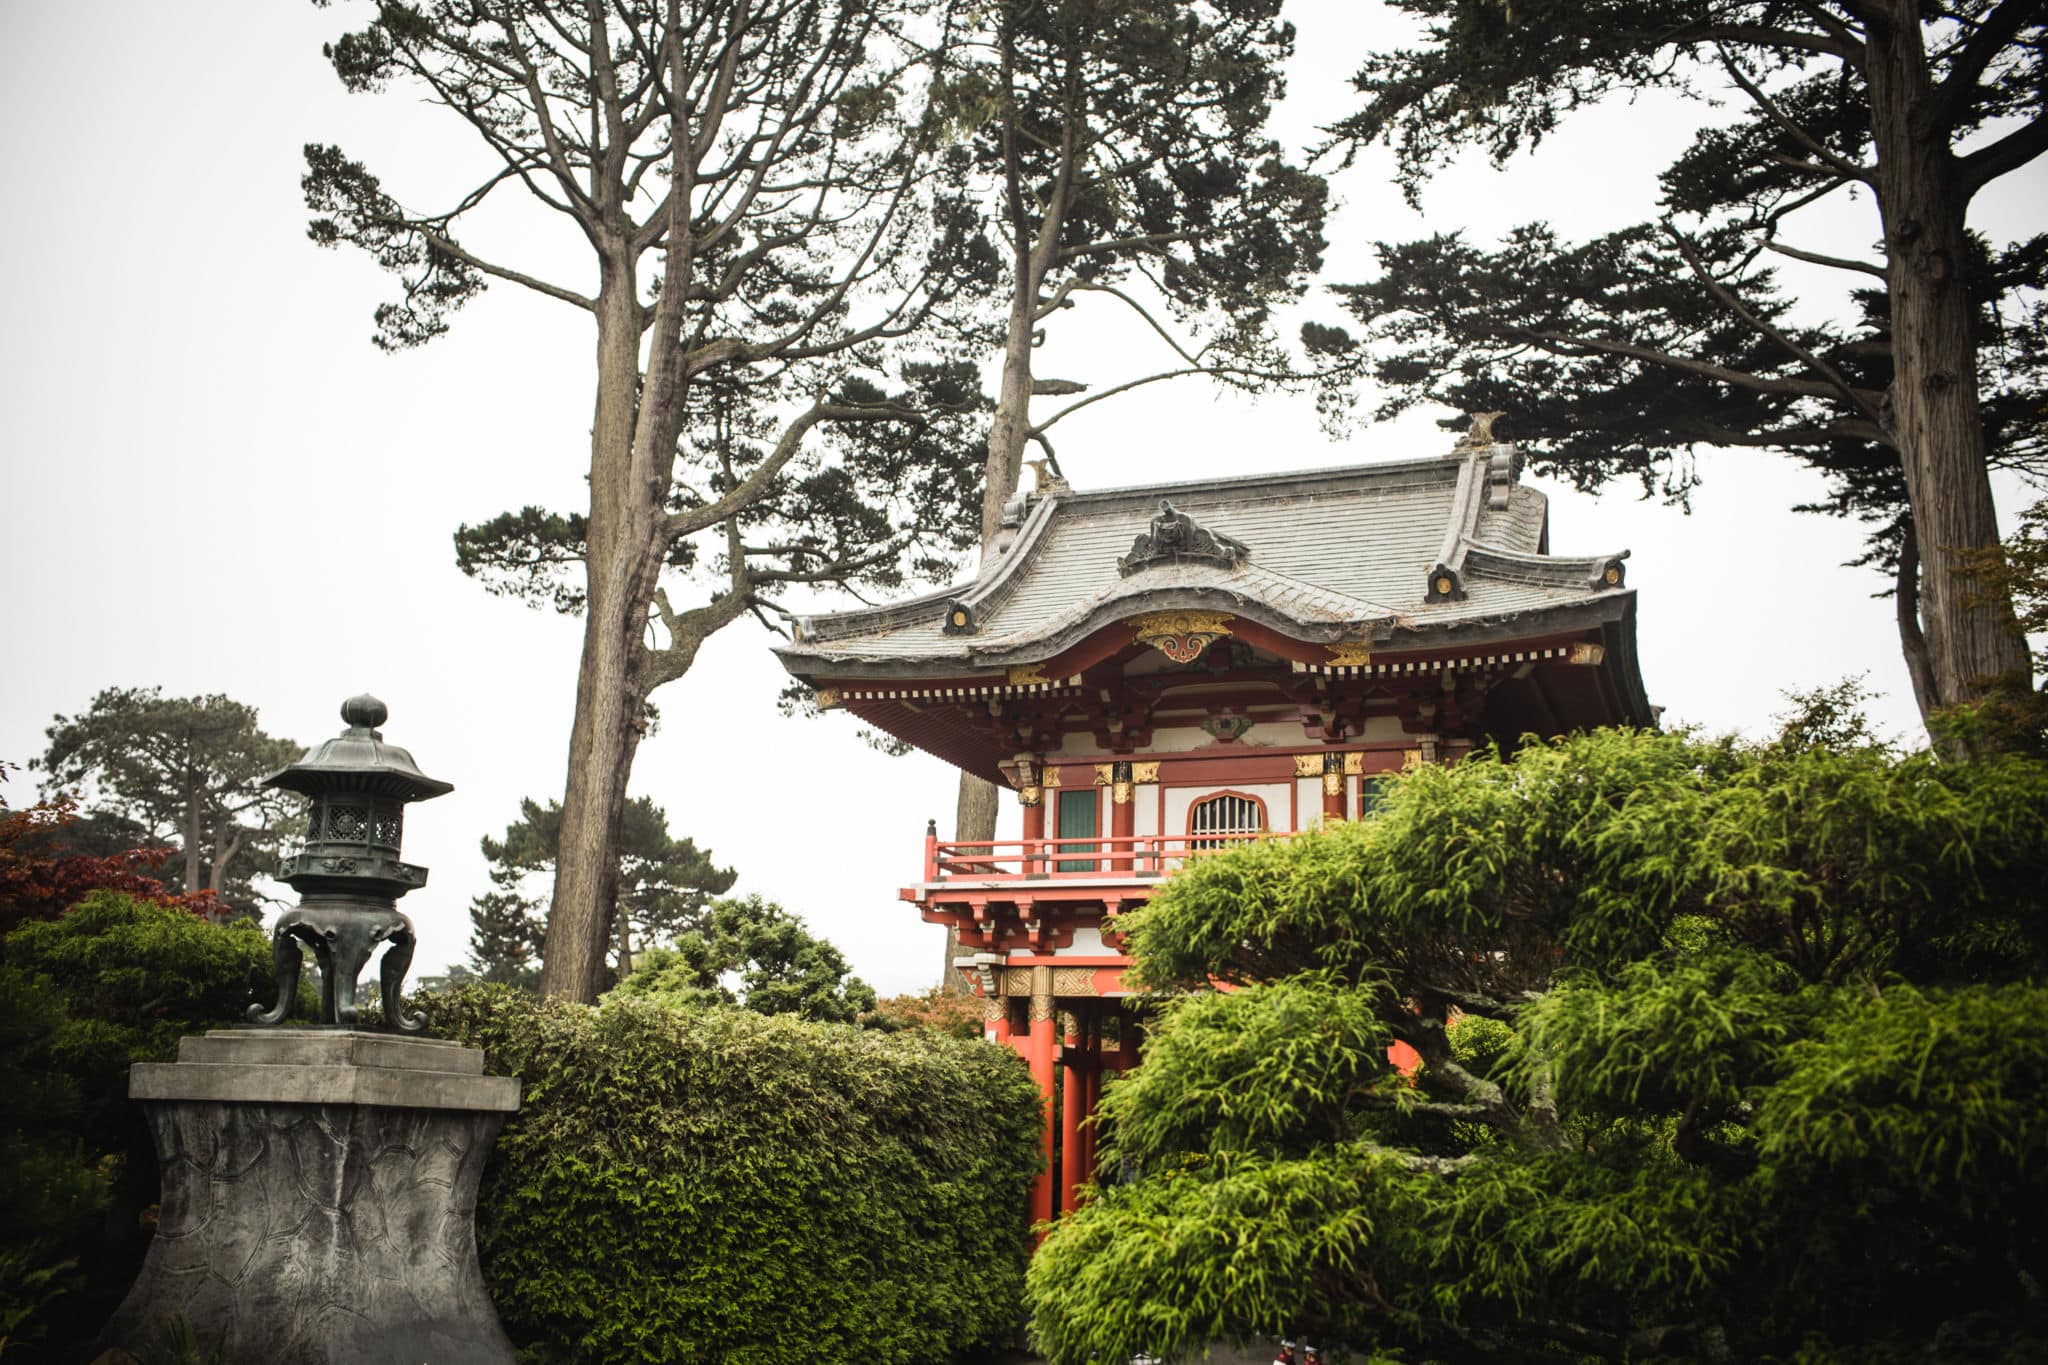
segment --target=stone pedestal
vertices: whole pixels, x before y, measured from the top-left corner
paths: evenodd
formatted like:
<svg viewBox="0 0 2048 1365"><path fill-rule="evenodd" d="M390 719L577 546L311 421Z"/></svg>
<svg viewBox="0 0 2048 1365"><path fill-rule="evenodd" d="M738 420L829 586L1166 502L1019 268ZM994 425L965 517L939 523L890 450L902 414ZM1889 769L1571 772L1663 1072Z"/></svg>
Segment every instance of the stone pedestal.
<svg viewBox="0 0 2048 1365"><path fill-rule="evenodd" d="M231 1360L290 1365L510 1365L515 1356L481 1284L473 1219L479 1180L493 1140L520 1098L516 1079L482 1076L483 1052L446 1042L351 1030L221 1030L183 1040L177 1063L135 1065L130 1074L130 1096L144 1102L161 1164L163 1190L159 1228L137 1283L110 1322L101 1344L153 1359L162 1349L164 1324L183 1312L207 1352L225 1328L231 1335Z"/></svg>

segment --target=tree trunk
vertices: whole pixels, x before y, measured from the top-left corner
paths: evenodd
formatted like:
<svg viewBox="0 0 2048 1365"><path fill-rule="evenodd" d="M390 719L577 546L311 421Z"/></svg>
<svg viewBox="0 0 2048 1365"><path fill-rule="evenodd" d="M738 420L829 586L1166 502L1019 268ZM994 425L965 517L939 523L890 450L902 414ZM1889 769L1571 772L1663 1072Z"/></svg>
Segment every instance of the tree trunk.
<svg viewBox="0 0 2048 1365"><path fill-rule="evenodd" d="M634 434L640 331L630 272L609 268L599 303L598 382L592 433L585 630L565 782L559 848L540 979L541 995L590 1003L598 996L608 943L627 782L639 735L644 691L650 577L643 562L649 541L648 518L661 512L658 492L650 510L647 492L634 477Z"/></svg>
<svg viewBox="0 0 2048 1365"><path fill-rule="evenodd" d="M1877 194L1887 251L1894 366L1889 415L1904 468L1920 561L1922 618L1935 702L1943 707L1983 697L1995 679L2027 669L2027 651L2013 624L2009 598L1979 589L1961 560L1972 551L1995 550L1999 542L1979 400L1971 312L1962 275L1968 259L1963 235L1967 195L1961 192L1946 128L1931 125L1932 91L1915 0L1890 0L1886 21L1870 25L1866 56L1877 169Z"/></svg>
<svg viewBox="0 0 2048 1365"><path fill-rule="evenodd" d="M208 868L206 889L217 895L223 890L226 868L239 851L246 833L228 821L230 833L216 827L212 860ZM188 886L187 891L195 888Z"/></svg>
<svg viewBox="0 0 2048 1365"><path fill-rule="evenodd" d="M1904 521L1895 595L1895 607L1902 648L1916 702L1924 723L1931 719L1938 702L1926 640L1920 623L1919 562L1917 538L1909 515Z"/></svg>
<svg viewBox="0 0 2048 1365"><path fill-rule="evenodd" d="M181 890L188 894L200 888L200 805L203 790L195 784L186 789L186 816L183 840L183 882Z"/></svg>
<svg viewBox="0 0 2048 1365"><path fill-rule="evenodd" d="M1011 224L1015 244L1012 305L1000 382L987 447L981 527L983 572L992 566L995 542L1000 531L1004 505L1018 488L1029 429L1029 402L1033 384L1032 361L1033 318L1041 273L1036 264L1038 253L1031 250L1028 224ZM963 771L959 780L954 839L967 842L994 840L999 810L999 790L986 780ZM958 948L956 931L947 929L941 982L944 992L965 994L968 988L952 964Z"/></svg>
<svg viewBox="0 0 2048 1365"><path fill-rule="evenodd" d="M1022 252L1018 272L998 394L988 442L982 515L983 568L989 565L991 548L1001 525L1003 507L1018 487L1029 430L1029 403L1032 387L1032 315L1035 304L1035 289Z"/></svg>
<svg viewBox="0 0 2048 1365"><path fill-rule="evenodd" d="M964 771L960 776L956 808L955 839L961 841L988 841L994 839L999 812L999 787ZM964 995L970 993L966 981L954 967L953 961L959 950L957 930L949 926L945 936L945 957L942 964L941 987L943 993Z"/></svg>
<svg viewBox="0 0 2048 1365"><path fill-rule="evenodd" d="M988 442L982 515L982 569L992 566L994 542L1001 527L1003 507L1018 486L1028 422L1028 403L1031 387L1030 300L1014 304L999 393ZM985 841L994 839L999 807L997 787L965 770L959 776L954 837L957 841ZM957 932L949 926L945 938L941 982L943 992L965 994L969 988L952 965L958 950Z"/></svg>

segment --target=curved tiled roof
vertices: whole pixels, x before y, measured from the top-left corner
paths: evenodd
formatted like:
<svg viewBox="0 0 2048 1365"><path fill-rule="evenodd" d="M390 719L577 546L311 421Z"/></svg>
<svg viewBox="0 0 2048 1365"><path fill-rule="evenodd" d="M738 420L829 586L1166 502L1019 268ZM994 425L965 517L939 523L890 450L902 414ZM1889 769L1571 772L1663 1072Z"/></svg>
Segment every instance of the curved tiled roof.
<svg viewBox="0 0 2048 1365"><path fill-rule="evenodd" d="M777 650L799 676L959 671L1043 662L1102 626L1146 612L1179 608L1229 610L1306 641L1455 638L1534 615L1584 615L1570 609L1625 595L1619 554L1567 559L1547 554L1547 503L1540 491L1519 483L1520 457L1512 446L1492 445L1437 458L1078 493L1061 488L1014 499L999 548L970 583L886 607L799 619L797 639ZM1242 561L1193 555L1123 573L1118 562L1150 528L1164 498L1201 528L1249 547ZM957 610L969 627L948 628Z"/></svg>

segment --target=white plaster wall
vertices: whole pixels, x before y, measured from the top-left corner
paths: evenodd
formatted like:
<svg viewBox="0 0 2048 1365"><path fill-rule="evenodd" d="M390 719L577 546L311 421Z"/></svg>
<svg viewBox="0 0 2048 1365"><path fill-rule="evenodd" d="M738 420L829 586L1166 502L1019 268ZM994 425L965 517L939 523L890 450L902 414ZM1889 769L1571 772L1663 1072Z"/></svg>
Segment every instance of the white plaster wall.
<svg viewBox="0 0 2048 1365"><path fill-rule="evenodd" d="M1179 753L1205 746L1214 742L1213 737L1195 725L1177 726L1155 728L1147 753Z"/></svg>
<svg viewBox="0 0 2048 1365"><path fill-rule="evenodd" d="M1381 714L1368 717L1363 734L1359 738L1366 742L1414 741L1405 731L1398 716Z"/></svg>
<svg viewBox="0 0 2048 1365"><path fill-rule="evenodd" d="M1078 926L1073 931L1073 940L1070 946L1059 951L1061 955L1103 955L1110 951L1103 942L1098 928L1091 926Z"/></svg>
<svg viewBox="0 0 2048 1365"><path fill-rule="evenodd" d="M1306 829L1321 818L1322 800L1321 777L1311 778L1298 778L1295 783L1295 796L1298 803L1295 829Z"/></svg>
<svg viewBox="0 0 2048 1365"><path fill-rule="evenodd" d="M1159 834L1159 788L1151 783L1136 786L1134 794L1134 834L1141 836Z"/></svg>
<svg viewBox="0 0 2048 1365"><path fill-rule="evenodd" d="M1209 747L1217 743L1216 738L1196 724L1159 725L1153 732L1152 742L1138 755L1179 753ZM1237 747L1297 747L1309 742L1300 724L1294 720L1256 722L1237 742ZM1064 756L1091 755L1100 752L1091 734L1069 732L1063 736L1061 748L1055 752Z"/></svg>

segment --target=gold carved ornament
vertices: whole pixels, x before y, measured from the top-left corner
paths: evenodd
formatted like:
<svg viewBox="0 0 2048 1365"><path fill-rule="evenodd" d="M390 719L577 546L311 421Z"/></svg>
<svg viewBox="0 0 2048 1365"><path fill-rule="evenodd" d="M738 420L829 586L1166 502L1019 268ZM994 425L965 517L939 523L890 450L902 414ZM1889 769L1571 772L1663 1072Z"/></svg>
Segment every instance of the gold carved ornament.
<svg viewBox="0 0 2048 1365"><path fill-rule="evenodd" d="M1322 786L1323 794L1327 797L1335 797L1343 794L1344 774L1340 771L1324 771L1322 775Z"/></svg>
<svg viewBox="0 0 2048 1365"><path fill-rule="evenodd" d="M1056 681L1044 674L1042 665L1033 664L1010 667L1006 672L1007 683L1012 686L1048 685Z"/></svg>
<svg viewBox="0 0 2048 1365"><path fill-rule="evenodd" d="M1132 765L1132 780L1138 784L1155 784L1159 781L1160 762L1139 762Z"/></svg>
<svg viewBox="0 0 2048 1365"><path fill-rule="evenodd" d="M1054 967L1053 972L1053 991L1056 996L1066 997L1093 996L1097 994L1095 986L1095 969L1087 967Z"/></svg>
<svg viewBox="0 0 2048 1365"><path fill-rule="evenodd" d="M822 688L814 690L812 697L814 705L821 711L833 709L839 707L842 702L842 695L839 689L833 688Z"/></svg>
<svg viewBox="0 0 2048 1365"><path fill-rule="evenodd" d="M1329 657L1326 663L1330 666L1355 667L1369 665L1372 659L1372 652L1370 643L1334 643L1324 646Z"/></svg>
<svg viewBox="0 0 2048 1365"><path fill-rule="evenodd" d="M1130 621L1136 642L1156 648L1174 663L1188 663L1199 657L1212 642L1232 634L1230 623L1236 618L1224 613L1193 611L1168 611L1137 616Z"/></svg>

